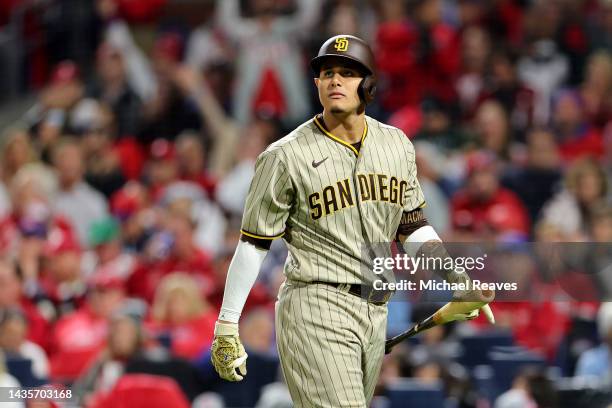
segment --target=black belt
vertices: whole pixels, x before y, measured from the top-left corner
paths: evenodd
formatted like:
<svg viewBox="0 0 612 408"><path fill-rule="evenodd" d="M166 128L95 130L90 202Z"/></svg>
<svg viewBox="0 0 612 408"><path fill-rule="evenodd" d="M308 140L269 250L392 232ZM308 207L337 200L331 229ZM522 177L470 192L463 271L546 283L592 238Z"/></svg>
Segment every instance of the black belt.
<svg viewBox="0 0 612 408"><path fill-rule="evenodd" d="M381 290L377 290L373 287L369 285L357 284L347 284L318 281L312 281L316 284L324 284L332 286L368 301L370 303L377 305L385 305L390 299L394 292L389 290L385 291ZM347 286L349 290L346 290Z"/></svg>

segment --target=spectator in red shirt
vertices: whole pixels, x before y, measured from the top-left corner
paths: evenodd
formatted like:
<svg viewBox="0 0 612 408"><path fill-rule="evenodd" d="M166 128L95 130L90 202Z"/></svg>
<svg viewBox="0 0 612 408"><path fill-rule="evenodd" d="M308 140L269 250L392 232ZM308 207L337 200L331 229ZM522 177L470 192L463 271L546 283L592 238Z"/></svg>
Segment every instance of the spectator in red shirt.
<svg viewBox="0 0 612 408"><path fill-rule="evenodd" d="M151 302L154 296L157 286L166 275L177 272L181 272L192 276L201 294L207 295L213 292L218 284L214 275L209 255L197 247L193 240L194 225L188 217L169 214L163 224L162 229L152 236L145 248L145 258L142 263L132 275L129 281L130 293Z"/></svg>
<svg viewBox="0 0 612 408"><path fill-rule="evenodd" d="M51 370L51 379L71 382L76 379L104 347L108 333L109 319L124 305L125 291L122 281L112 276L96 275L90 282L90 291L85 305L77 311L59 320L54 329L52 335Z"/></svg>
<svg viewBox="0 0 612 408"><path fill-rule="evenodd" d="M41 294L52 303L55 309L55 318L66 315L79 308L84 304L87 286L83 278L81 268L82 252L75 236L71 231L60 227L54 227L49 232L44 248L44 268L39 279Z"/></svg>
<svg viewBox="0 0 612 408"><path fill-rule="evenodd" d="M45 348L48 346L48 334L50 330L49 322L42 316L34 304L28 298L24 296L22 289L22 284L13 263L2 260L0 262L0 309L5 309L14 308L20 310L24 315L28 324L26 338Z"/></svg>
<svg viewBox="0 0 612 408"><path fill-rule="evenodd" d="M193 277L183 273L176 273L167 276L161 281L157 289L152 307L152 313L149 328L155 335L168 334L170 338L171 350L174 355L190 359L198 357L204 349L208 348L212 342L215 321L218 312L211 307L202 297L197 284Z"/></svg>
<svg viewBox="0 0 612 408"><path fill-rule="evenodd" d="M452 223L456 233L480 238L503 239L514 236L525 240L529 233L529 219L526 209L515 193L500 186L495 166L494 156L485 152L477 152L468 161L468 178L466 187L454 195L452 199Z"/></svg>
<svg viewBox="0 0 612 408"><path fill-rule="evenodd" d="M553 101L552 127L555 133L557 140L560 145L561 154L566 163L583 156L591 156L597 158L602 157L604 148L603 145L603 139L600 131L588 122L584 102L579 93L571 90L561 90L556 96Z"/></svg>

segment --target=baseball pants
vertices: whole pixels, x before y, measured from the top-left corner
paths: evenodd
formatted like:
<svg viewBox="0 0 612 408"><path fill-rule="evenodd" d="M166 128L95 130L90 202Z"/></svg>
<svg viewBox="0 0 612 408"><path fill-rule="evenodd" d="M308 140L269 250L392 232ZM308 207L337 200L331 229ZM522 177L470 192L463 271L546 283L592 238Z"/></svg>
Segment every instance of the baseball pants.
<svg viewBox="0 0 612 408"><path fill-rule="evenodd" d="M295 407L345 408L352 407L366 408L372 399L383 359L386 334L387 306L370 304L359 297L329 285L286 281L281 287L276 305L276 335L282 370Z"/></svg>

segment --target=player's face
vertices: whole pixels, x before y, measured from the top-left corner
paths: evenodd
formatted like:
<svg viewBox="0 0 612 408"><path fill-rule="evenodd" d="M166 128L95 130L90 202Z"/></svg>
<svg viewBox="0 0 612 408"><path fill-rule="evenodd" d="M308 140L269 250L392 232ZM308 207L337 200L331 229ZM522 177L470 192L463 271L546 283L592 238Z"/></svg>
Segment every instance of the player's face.
<svg viewBox="0 0 612 408"><path fill-rule="evenodd" d="M358 70L340 59L336 60L332 59L324 64L323 64L318 78L315 78L315 83L318 89L319 97L324 109L332 113L351 113L357 111L361 105L361 101L358 95L358 87L364 76Z"/></svg>

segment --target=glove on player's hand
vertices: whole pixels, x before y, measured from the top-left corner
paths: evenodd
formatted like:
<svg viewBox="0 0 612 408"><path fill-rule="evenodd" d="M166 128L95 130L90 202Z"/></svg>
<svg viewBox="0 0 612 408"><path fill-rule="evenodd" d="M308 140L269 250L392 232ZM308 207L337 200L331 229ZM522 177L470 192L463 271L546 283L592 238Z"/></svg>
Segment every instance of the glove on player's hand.
<svg viewBox="0 0 612 408"><path fill-rule="evenodd" d="M486 294L482 291L478 290L463 290L465 291L458 290L453 295L453 301L466 302L480 302L482 306L467 313L456 314L452 316L451 320L462 321L471 320L477 318L481 310L482 310L490 324L495 324L495 319L492 310L488 303L491 302L494 297L494 292L488 290ZM482 305L483 303L487 304Z"/></svg>
<svg viewBox="0 0 612 408"><path fill-rule="evenodd" d="M489 305L487 304L480 309L476 309L468 313L458 314L452 316L451 321L463 321L475 319L479 316L480 310L482 310L490 324L495 324L495 319L492 311Z"/></svg>
<svg viewBox="0 0 612 408"><path fill-rule="evenodd" d="M241 381L247 373L246 365L247 355L239 337L238 328L238 324L217 322L215 326L215 335L211 350L211 360L214 367L221 378L230 381Z"/></svg>

